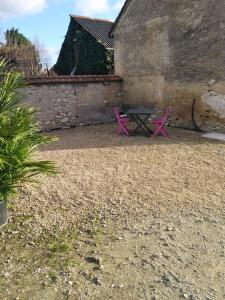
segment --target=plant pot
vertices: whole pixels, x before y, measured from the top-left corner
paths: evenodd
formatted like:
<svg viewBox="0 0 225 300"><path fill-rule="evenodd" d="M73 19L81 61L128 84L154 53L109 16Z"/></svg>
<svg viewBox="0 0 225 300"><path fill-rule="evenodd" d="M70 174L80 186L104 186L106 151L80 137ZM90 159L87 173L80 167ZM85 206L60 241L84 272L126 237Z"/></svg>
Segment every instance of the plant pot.
<svg viewBox="0 0 225 300"><path fill-rule="evenodd" d="M7 224L8 220L8 212L6 203L4 201L0 201L0 228Z"/></svg>

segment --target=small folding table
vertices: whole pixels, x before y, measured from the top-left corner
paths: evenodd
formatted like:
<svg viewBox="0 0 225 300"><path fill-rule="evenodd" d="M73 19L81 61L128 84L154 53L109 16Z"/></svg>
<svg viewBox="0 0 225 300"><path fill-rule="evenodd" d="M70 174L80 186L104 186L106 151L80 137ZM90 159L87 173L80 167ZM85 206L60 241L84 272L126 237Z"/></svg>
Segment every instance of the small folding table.
<svg viewBox="0 0 225 300"><path fill-rule="evenodd" d="M158 112L158 110L154 108L133 108L126 111L126 115L128 115L131 119L131 121L134 121L137 125L133 133L134 135L138 133L140 131L146 136L148 137L153 133L149 126L149 125L147 122L150 117L154 114Z"/></svg>

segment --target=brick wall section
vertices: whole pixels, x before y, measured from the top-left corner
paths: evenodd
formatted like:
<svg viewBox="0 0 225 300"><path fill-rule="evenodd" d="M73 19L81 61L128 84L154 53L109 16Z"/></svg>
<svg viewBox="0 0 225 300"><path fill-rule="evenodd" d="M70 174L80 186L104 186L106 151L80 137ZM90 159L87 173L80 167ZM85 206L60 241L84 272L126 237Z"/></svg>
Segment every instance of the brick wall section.
<svg viewBox="0 0 225 300"><path fill-rule="evenodd" d="M28 84L39 84L58 83L78 83L83 82L87 83L100 82L113 82L111 81L121 82L122 78L118 76L112 75L85 75L79 76L56 76L42 77L44 76L36 77L38 76L32 77L27 77L26 80Z"/></svg>
<svg viewBox="0 0 225 300"><path fill-rule="evenodd" d="M41 125L41 129L45 131L76 126L100 123L108 122L113 120L112 108L120 103L122 90L122 79L117 76L62 76L58 77L51 77L27 78L28 85L23 91L27 103L32 106L39 109L38 119L39 119Z"/></svg>

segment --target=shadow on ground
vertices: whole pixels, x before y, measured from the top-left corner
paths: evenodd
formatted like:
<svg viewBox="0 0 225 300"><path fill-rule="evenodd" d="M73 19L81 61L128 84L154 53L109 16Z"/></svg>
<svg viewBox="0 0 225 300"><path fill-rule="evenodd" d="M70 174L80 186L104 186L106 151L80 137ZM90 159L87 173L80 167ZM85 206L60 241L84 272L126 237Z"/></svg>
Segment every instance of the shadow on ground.
<svg viewBox="0 0 225 300"><path fill-rule="evenodd" d="M127 147L147 145L156 145L185 144L189 145L194 144L224 144L221 142L203 139L201 136L201 133L189 130L173 128L169 128L170 138L168 139L164 138L160 136L155 138L148 138L142 135L137 135L128 137L124 135L118 136L116 133L116 124L109 124L105 125L86 126L62 130L53 131L48 135L57 137L60 140L42 149L42 151L60 150L77 149L99 148L122 147Z"/></svg>

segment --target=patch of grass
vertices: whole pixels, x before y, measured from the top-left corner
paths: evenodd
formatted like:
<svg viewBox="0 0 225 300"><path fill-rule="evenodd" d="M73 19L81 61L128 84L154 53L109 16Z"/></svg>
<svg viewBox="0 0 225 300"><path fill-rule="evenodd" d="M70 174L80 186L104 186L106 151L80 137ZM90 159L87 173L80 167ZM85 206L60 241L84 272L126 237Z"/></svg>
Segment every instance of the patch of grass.
<svg viewBox="0 0 225 300"><path fill-rule="evenodd" d="M97 213L93 213L86 222L81 223L74 227L60 233L58 227L52 227L51 232L47 230L43 230L41 235L34 235L29 224L30 219L32 219L32 215L18 215L14 216L14 221L10 225L4 236L4 243L2 246L3 253L7 251L7 255L19 257L19 261L13 259L12 263L20 269L21 265L25 266L22 273L18 275L14 272L12 282L18 280L17 286L22 286L26 284L26 278L27 274L35 274L36 278L47 279L47 284L60 284L65 272L72 272L76 278L76 280L79 280L80 270L83 269L87 270L86 278L91 282L94 276L93 270L88 271L94 267L87 265L85 258L89 252L93 251L102 241L103 237L103 224L101 218ZM0 277L0 289L7 284L9 284L9 281ZM10 249L3 250L9 242L10 245ZM86 243L89 240L91 244ZM15 233L10 232L15 230ZM39 273L38 269L40 269L40 275Z"/></svg>
<svg viewBox="0 0 225 300"><path fill-rule="evenodd" d="M103 232L102 227L101 220L98 213L92 219L91 224L92 222L92 224L91 228L87 231L88 233L94 241L95 245L97 246L101 244L103 240Z"/></svg>
<svg viewBox="0 0 225 300"><path fill-rule="evenodd" d="M2 285L5 284L5 278L2 276L0 276L0 286L4 286Z"/></svg>
<svg viewBox="0 0 225 300"><path fill-rule="evenodd" d="M48 275L50 279L53 283L56 283L58 279L58 276L56 272L52 271L51 270L48 274Z"/></svg>
<svg viewBox="0 0 225 300"><path fill-rule="evenodd" d="M71 230L73 231L62 233L59 235L54 234L46 237L42 237L42 238L39 242L39 246L40 250L43 254L41 259L45 265L55 270L64 270L69 267L77 265L77 261L78 257L75 251L75 247L74 245L77 239L78 235L77 230Z"/></svg>
<svg viewBox="0 0 225 300"><path fill-rule="evenodd" d="M53 253L68 253L71 249L71 245L65 242L58 241L60 242L55 242L49 245L48 246L48 250Z"/></svg>
<svg viewBox="0 0 225 300"><path fill-rule="evenodd" d="M33 219L33 215L18 215L17 217L20 222L31 221Z"/></svg>

